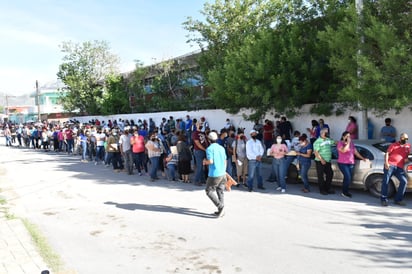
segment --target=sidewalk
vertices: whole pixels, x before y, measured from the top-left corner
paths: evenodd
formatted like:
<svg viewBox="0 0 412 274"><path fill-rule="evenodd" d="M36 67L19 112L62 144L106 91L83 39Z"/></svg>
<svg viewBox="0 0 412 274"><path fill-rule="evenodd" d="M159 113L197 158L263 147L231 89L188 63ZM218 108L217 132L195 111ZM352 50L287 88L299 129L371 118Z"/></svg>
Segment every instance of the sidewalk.
<svg viewBox="0 0 412 274"><path fill-rule="evenodd" d="M39 274L44 270L48 269L46 265L37 250L32 239L22 221L18 218L12 219L7 218L4 211L0 211L0 274L22 274L26 273L31 274ZM0 167L0 188L4 193L5 181L7 178L7 171ZM0 199L4 199L7 202L7 198L0 191ZM1 207L7 208L7 203Z"/></svg>

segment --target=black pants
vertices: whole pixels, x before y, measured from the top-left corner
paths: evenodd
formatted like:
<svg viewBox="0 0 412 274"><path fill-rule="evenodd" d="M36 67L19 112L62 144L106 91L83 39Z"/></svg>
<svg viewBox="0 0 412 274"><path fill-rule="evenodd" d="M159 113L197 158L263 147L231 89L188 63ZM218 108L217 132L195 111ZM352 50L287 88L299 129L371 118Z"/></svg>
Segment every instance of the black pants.
<svg viewBox="0 0 412 274"><path fill-rule="evenodd" d="M315 161L316 163L316 167L318 179L319 188L321 192L327 192L332 189L331 188L331 184L333 176L333 171L331 167L331 163L330 162L326 162L324 166L320 161Z"/></svg>

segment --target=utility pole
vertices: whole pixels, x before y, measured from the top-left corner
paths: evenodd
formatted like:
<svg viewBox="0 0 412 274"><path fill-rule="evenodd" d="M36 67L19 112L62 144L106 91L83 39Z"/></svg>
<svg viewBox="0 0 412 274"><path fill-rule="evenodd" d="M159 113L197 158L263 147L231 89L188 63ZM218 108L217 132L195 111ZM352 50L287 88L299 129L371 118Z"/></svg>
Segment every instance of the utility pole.
<svg viewBox="0 0 412 274"><path fill-rule="evenodd" d="M36 98L37 108L38 118L38 122L41 122L40 105L40 93L38 84L38 80L36 80Z"/></svg>
<svg viewBox="0 0 412 274"><path fill-rule="evenodd" d="M362 118L359 124L359 138L362 139L368 139L368 116L367 109L363 109L363 108L364 107L360 106L362 109ZM363 0L355 0L356 11L358 16L359 22L360 22L357 28L357 30L360 34L360 44L361 46L364 42L363 29L362 23L363 19L362 11L363 13ZM361 87L362 76L362 72L358 63L357 73L358 81L358 86ZM358 60L362 53L362 50L359 46L357 54L358 58Z"/></svg>

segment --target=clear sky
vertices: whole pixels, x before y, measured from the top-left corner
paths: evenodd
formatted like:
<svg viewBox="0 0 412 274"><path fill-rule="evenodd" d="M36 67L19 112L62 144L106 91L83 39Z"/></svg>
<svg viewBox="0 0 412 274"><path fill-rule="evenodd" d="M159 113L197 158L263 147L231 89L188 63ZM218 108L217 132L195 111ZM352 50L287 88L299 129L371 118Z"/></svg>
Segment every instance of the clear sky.
<svg viewBox="0 0 412 274"><path fill-rule="evenodd" d="M117 54L121 59L121 71L127 71L134 69L134 60L141 60L145 65L198 50L197 46L186 43L187 31L183 29L182 24L188 16L201 19L201 11L206 0L11 0L0 0L0 93L11 95L18 95L30 93L35 90L35 81L38 80L40 85L57 79L56 74L59 66L62 62L63 55L58 46L64 41L71 41L81 43L85 41L104 40L108 42L112 53Z"/></svg>

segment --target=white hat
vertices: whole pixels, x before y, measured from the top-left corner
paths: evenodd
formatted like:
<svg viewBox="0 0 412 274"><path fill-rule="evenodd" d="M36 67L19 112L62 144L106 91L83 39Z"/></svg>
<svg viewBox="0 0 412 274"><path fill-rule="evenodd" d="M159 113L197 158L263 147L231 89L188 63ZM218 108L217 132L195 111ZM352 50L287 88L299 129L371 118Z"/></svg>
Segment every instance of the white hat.
<svg viewBox="0 0 412 274"><path fill-rule="evenodd" d="M254 133L259 133L255 130L253 128L250 132L250 136L251 135Z"/></svg>
<svg viewBox="0 0 412 274"><path fill-rule="evenodd" d="M217 133L212 131L212 132L209 133L208 138L213 141L216 141L218 138Z"/></svg>

